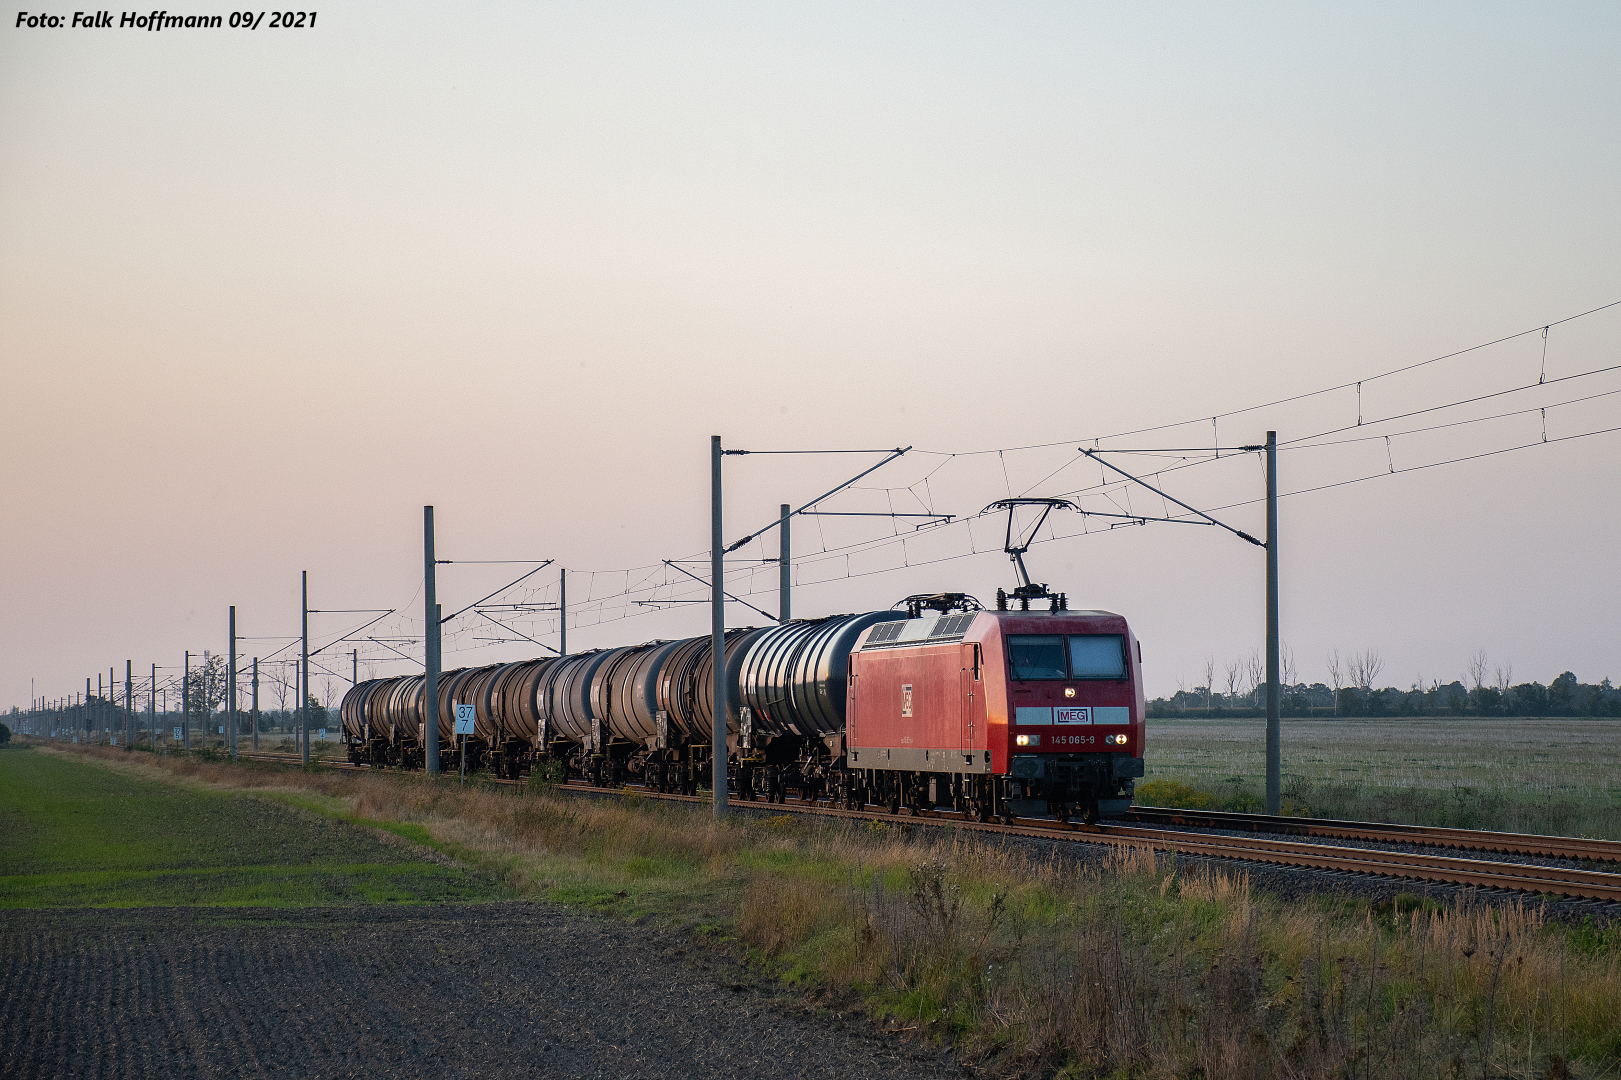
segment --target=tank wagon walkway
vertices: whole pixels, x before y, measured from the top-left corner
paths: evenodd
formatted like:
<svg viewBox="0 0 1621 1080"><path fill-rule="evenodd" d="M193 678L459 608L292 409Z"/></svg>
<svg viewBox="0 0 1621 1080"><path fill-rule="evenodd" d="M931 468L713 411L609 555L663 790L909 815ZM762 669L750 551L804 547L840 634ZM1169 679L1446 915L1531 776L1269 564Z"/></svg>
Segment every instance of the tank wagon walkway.
<svg viewBox="0 0 1621 1080"><path fill-rule="evenodd" d="M8 911L0 915L0 1074L8 1078L187 1077L717 1077L934 1077L963 1075L941 1052L876 1032L868 1021L812 1014L798 996L739 981L740 969L667 931L585 916L540 903L501 903L410 908Z"/></svg>

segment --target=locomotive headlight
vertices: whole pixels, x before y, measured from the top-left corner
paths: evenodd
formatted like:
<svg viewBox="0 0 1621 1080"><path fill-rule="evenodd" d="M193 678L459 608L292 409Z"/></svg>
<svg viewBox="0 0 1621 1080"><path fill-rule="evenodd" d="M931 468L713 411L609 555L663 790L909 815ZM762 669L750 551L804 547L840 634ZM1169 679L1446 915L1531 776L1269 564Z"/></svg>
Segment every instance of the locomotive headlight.
<svg viewBox="0 0 1621 1080"><path fill-rule="evenodd" d="M1016 737L1016 744L1019 746L1028 746L1030 740L1028 735L1025 734L1021 734Z"/></svg>
<svg viewBox="0 0 1621 1080"><path fill-rule="evenodd" d="M1018 734L1015 740L1017 746L1039 746L1041 738L1040 734Z"/></svg>

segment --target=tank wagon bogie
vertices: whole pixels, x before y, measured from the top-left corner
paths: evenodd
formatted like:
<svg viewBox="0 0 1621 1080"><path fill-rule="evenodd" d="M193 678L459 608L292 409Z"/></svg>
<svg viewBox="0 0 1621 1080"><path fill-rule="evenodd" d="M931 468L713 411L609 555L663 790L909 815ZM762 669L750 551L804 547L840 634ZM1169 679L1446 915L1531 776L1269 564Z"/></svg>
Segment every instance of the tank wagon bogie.
<svg viewBox="0 0 1621 1080"><path fill-rule="evenodd" d="M469 768L487 768L508 778L544 771L557 779L579 776L606 787L637 778L656 790L693 793L711 777L714 752L726 754L730 786L740 799L830 798L853 809L872 804L923 812L946 806L979 820L1050 813L1062 819L1119 816L1131 803L1134 779L1143 775L1144 702L1140 645L1119 614L1067 610L1053 612L946 610L937 616L890 610L726 632L726 745L712 747L713 649L707 636L447 672L440 677L437 718L424 709L422 675L360 682L344 699L341 716L351 762L421 769L426 757L422 734L437 731L442 754L462 749L452 729L456 705L474 705L475 734L465 739Z"/></svg>

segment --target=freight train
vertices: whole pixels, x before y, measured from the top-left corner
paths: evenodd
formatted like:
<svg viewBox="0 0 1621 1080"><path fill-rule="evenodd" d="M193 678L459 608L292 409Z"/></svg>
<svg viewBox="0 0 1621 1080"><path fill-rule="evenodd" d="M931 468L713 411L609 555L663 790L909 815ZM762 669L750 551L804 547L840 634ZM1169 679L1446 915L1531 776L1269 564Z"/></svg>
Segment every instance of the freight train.
<svg viewBox="0 0 1621 1080"><path fill-rule="evenodd" d="M922 813L946 807L979 821L1045 814L1088 821L1125 814L1143 768L1145 708L1140 646L1122 615L1069 608L1063 596L1053 594L1047 611L1011 609L1000 591L995 611L960 593L909 597L895 609L731 630L725 634L727 784L741 800L825 799L854 810L873 805ZM657 791L692 794L712 775L713 639L705 636L444 672L434 708L425 703L422 675L362 681L341 702L343 737L351 763L422 769L427 738L438 737L442 762L465 762L513 780L535 772L615 787L633 778ZM474 706L474 734L454 736L456 705Z"/></svg>

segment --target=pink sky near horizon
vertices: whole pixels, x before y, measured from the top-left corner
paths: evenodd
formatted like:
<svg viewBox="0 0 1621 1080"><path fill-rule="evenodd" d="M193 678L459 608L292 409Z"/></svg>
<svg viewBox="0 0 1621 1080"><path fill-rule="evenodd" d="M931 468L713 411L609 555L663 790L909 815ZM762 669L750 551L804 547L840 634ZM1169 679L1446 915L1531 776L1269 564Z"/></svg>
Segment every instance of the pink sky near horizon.
<svg viewBox="0 0 1621 1080"><path fill-rule="evenodd" d="M82 691L85 678L224 647L228 604L255 656L297 633L299 571L310 571L313 607L401 609L384 627L403 638L420 629L421 506L435 504L444 559L553 559L570 569L573 649L706 632L700 604L644 611L613 597L645 567L708 549L708 436L745 449L917 446L829 509L884 511L916 495L961 519L1009 493L1062 494L1096 481L1079 440L1203 417L1371 376L1621 301L1621 86L1613 76L1621 19L1613 7L1120 8L1037 5L618 6L351 4L302 31L0 31L0 343L7 408L0 435L7 476L0 709ZM1524 680L1619 678L1621 433L1612 432L1306 494L1282 501L1283 633L1306 680L1321 679L1328 650L1380 649L1391 685L1458 677L1477 648ZM1123 612L1143 640L1151 694L1166 694L1261 644L1261 553L1215 530L1155 524L1036 544L1030 570L1081 605ZM882 607L911 592L1012 586L996 519L957 524L839 563L818 549L890 534L888 519L796 520L799 616ZM1376 434L1517 411L1493 422L1282 455L1285 492L1541 440L1543 406L1621 390L1621 372L1605 372L1375 429ZM1620 364L1621 306L1524 337L1363 387L1365 420ZM843 456L727 459L727 533L735 539L877 459ZM1224 446L1356 425L1354 390L1223 420ZM1162 475L1171 493L1205 509L1254 500L1263 489L1253 456ZM1548 410L1550 439L1621 426L1621 392ZM446 610L471 602L522 568L452 565L439 579ZM470 624L447 643L446 666L532 656L529 642L480 643ZM1207 420L1114 447L1209 446ZM361 675L406 673L411 665L367 644ZM311 625L320 644L365 619L330 614ZM1258 534L1253 503L1216 514ZM543 615L517 625L551 644L556 630ZM770 567L749 600L774 611ZM1052 443L1057 447L986 456L964 452ZM1139 488L1130 512L1159 512Z"/></svg>

